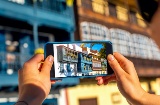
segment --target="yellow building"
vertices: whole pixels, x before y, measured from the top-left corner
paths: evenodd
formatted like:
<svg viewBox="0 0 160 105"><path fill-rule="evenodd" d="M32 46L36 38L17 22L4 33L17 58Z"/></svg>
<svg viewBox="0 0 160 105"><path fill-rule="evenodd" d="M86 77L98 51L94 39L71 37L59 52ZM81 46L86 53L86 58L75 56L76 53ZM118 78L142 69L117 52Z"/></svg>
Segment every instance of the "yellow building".
<svg viewBox="0 0 160 105"><path fill-rule="evenodd" d="M129 105L129 104L125 98L123 97L119 91L117 86L115 82L112 82L107 85L104 85L100 86L96 85L96 81L94 79L90 80L86 79L81 79L81 84L75 87L73 87L66 89L67 93L68 104L66 105ZM160 79L158 79L150 81L152 88L152 92L155 92L155 94L160 95ZM149 92L150 88L148 85L148 81L144 80L145 81L141 81L142 88Z"/></svg>

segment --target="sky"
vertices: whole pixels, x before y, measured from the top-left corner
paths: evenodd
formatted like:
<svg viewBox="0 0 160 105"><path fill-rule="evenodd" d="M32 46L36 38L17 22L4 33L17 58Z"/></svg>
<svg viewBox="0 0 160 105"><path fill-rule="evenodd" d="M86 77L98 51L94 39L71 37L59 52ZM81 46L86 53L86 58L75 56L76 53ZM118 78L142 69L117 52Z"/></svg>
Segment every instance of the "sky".
<svg viewBox="0 0 160 105"><path fill-rule="evenodd" d="M103 48L103 45L99 44L95 44L92 48L92 50L96 50L100 51L101 48ZM89 43L84 45L86 46L84 47L89 47L89 49L91 44ZM79 46L82 44L77 44Z"/></svg>

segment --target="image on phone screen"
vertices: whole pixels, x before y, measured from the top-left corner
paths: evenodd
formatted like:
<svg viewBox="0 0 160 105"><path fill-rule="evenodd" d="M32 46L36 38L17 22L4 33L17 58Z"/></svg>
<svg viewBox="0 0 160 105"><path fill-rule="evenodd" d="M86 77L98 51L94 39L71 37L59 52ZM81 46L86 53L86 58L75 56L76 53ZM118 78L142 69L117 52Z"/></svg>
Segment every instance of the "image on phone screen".
<svg viewBox="0 0 160 105"><path fill-rule="evenodd" d="M54 64L53 70L51 70L52 77L58 78L65 77L77 77L86 76L88 77L106 75L108 74L108 63L106 57L107 59L107 43L99 42L91 43L80 43L76 42L78 43L53 43L55 44L49 43L52 46L50 46L53 51L54 60Z"/></svg>

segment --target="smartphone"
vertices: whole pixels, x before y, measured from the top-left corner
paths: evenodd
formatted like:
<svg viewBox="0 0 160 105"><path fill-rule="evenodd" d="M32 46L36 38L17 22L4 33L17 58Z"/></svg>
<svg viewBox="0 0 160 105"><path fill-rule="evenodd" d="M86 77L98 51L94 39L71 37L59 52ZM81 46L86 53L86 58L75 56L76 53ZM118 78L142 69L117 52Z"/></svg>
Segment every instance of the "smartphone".
<svg viewBox="0 0 160 105"><path fill-rule="evenodd" d="M88 77L105 76L113 74L113 71L108 63L107 59L107 55L109 54L113 54L112 45L113 44L109 41L78 41L76 42L49 42L45 44L44 50L44 54L45 58L50 55L54 56L54 62L52 66L50 76L51 76L51 80L61 79L69 77L76 77L81 78Z"/></svg>

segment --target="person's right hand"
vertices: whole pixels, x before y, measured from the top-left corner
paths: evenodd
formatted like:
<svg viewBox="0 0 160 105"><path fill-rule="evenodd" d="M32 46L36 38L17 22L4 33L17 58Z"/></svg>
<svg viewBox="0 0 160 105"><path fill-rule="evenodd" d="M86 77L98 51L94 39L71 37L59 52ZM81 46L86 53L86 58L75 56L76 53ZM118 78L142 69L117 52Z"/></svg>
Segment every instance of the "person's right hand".
<svg viewBox="0 0 160 105"><path fill-rule="evenodd" d="M118 53L114 53L113 55L110 54L107 58L109 63L111 67L114 71L114 75L110 76L102 77L96 77L96 80L98 80L97 84L100 85L104 84L104 85L113 80L116 80L118 87L122 95L126 98L127 98L127 100L133 104L133 103L137 105L139 105L141 101L139 100L142 100L144 95L145 95L146 92L143 90L140 84L139 79L136 72L135 68L132 62L127 59L122 55Z"/></svg>
<svg viewBox="0 0 160 105"><path fill-rule="evenodd" d="M35 54L31 59L24 63L23 67L19 70L19 97L18 101L24 101L30 105L41 105L44 100L48 95L50 91L51 87L51 84L53 84L56 82L50 80L50 72L54 59L52 55L48 56L44 61L44 55L42 54ZM23 105L22 103L18 103L15 105Z"/></svg>

